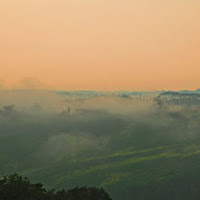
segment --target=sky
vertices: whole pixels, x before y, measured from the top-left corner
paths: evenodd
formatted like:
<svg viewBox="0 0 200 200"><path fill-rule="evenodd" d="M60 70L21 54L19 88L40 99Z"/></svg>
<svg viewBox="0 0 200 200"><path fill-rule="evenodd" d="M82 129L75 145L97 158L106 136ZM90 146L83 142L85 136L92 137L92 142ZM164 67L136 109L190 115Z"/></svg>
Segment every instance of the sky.
<svg viewBox="0 0 200 200"><path fill-rule="evenodd" d="M164 89L168 90L191 89L200 88L200 0L195 0L0 0L0 88L49 88L63 90L157 90Z"/></svg>

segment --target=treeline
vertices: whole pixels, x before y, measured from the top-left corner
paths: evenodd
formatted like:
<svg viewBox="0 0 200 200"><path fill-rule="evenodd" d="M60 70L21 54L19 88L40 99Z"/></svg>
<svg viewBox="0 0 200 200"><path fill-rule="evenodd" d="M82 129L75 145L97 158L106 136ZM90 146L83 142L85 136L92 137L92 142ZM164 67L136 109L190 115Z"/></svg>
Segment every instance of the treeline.
<svg viewBox="0 0 200 200"><path fill-rule="evenodd" d="M66 191L66 190L57 191L53 189L52 190L48 190L44 188L44 186L40 183L32 184L28 178L15 173L11 175L5 176L0 181L0 199L3 200L111 200L111 199L107 192L105 192L101 187L100 189L95 187L78 187Z"/></svg>
<svg viewBox="0 0 200 200"><path fill-rule="evenodd" d="M171 92L164 92L155 97L153 100L155 104L156 105L160 108L167 108L167 106L173 105L180 106L184 106L188 107L195 106L199 107L200 105L200 94L198 93L189 93Z"/></svg>

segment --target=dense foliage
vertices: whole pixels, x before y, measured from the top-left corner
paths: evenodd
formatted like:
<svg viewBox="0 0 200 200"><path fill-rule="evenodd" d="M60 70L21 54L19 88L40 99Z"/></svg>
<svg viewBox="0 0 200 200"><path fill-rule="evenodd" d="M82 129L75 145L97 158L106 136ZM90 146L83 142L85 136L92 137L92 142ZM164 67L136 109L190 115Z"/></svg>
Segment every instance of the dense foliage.
<svg viewBox="0 0 200 200"><path fill-rule="evenodd" d="M4 176L2 180L0 180L0 199L3 200L112 200L109 196L102 188L100 189L93 187L77 187L73 189L67 191L63 190L60 191L50 190L45 189L41 183L33 184L30 182L28 178L22 176L15 173L15 174L10 175L8 176Z"/></svg>

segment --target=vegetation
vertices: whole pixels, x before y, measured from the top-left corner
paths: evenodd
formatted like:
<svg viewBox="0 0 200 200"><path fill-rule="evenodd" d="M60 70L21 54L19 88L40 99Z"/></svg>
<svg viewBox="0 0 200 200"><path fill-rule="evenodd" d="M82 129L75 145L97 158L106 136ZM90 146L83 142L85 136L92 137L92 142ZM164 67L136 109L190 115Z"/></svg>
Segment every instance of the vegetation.
<svg viewBox="0 0 200 200"><path fill-rule="evenodd" d="M28 105L15 103L16 98L9 102L11 106L7 107L8 100L1 106L0 113L0 177L16 172L28 177L34 182L42 182L49 192L53 189L61 191L65 188L92 186L106 189L113 200L178 200L193 200L200 199L199 189L200 185L200 156L200 112L196 103L194 108L192 97L170 97L169 93L161 98L161 106L157 105L150 96L129 98L110 96L99 97L71 100L68 106L64 95L60 95L63 99L49 103L54 97L43 95L38 95L46 99L38 102L39 106L35 106L36 97L30 97L35 101ZM65 108L58 110L51 109L55 104L58 108L61 103L66 104ZM60 113L69 106L73 107L73 112ZM189 104L183 104L188 98Z"/></svg>
<svg viewBox="0 0 200 200"><path fill-rule="evenodd" d="M185 92L165 92L160 94L154 98L154 101L160 109L164 107L167 108L167 106L175 105L177 106L181 106L187 108L195 107L195 109L199 109L200 103L200 95L199 93Z"/></svg>
<svg viewBox="0 0 200 200"><path fill-rule="evenodd" d="M5 200L112 200L109 196L103 189L99 189L94 187L77 187L73 189L67 191L63 190L60 191L50 190L45 189L41 183L33 184L30 182L28 178L24 177L21 176L16 173L8 176L4 176L4 177L0 182L0 199Z"/></svg>

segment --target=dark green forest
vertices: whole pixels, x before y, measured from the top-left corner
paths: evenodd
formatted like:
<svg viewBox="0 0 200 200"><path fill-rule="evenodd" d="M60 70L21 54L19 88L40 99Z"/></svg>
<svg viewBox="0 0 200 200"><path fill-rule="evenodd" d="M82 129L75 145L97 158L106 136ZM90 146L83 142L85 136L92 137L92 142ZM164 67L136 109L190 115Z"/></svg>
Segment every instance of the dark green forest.
<svg viewBox="0 0 200 200"><path fill-rule="evenodd" d="M0 199L5 200L78 200L76 199L83 200L112 200L109 196L102 188L100 189L93 187L77 187L73 189L67 191L63 190L59 191L55 191L54 189L50 190L45 189L41 183L32 184L28 178L27 177L23 177L15 173L15 174L10 175L8 176L4 176L2 180L0 180Z"/></svg>
<svg viewBox="0 0 200 200"><path fill-rule="evenodd" d="M86 98L82 97L74 98L50 93L43 95L32 95L30 100L24 97L8 99L5 94L1 96L0 121L0 175L3 179L5 175L17 173L29 178L34 183L40 182L45 185L32 186L46 193L53 191L64 191L67 193L75 188L95 188L98 192L101 188L107 192L112 200L178 200L195 200L200 198L200 114L198 102L198 96L195 96L195 100L191 100L192 97L187 95L189 102L181 97L159 97L147 94L135 96L127 96L118 95ZM182 98L179 104L177 98Z"/></svg>

